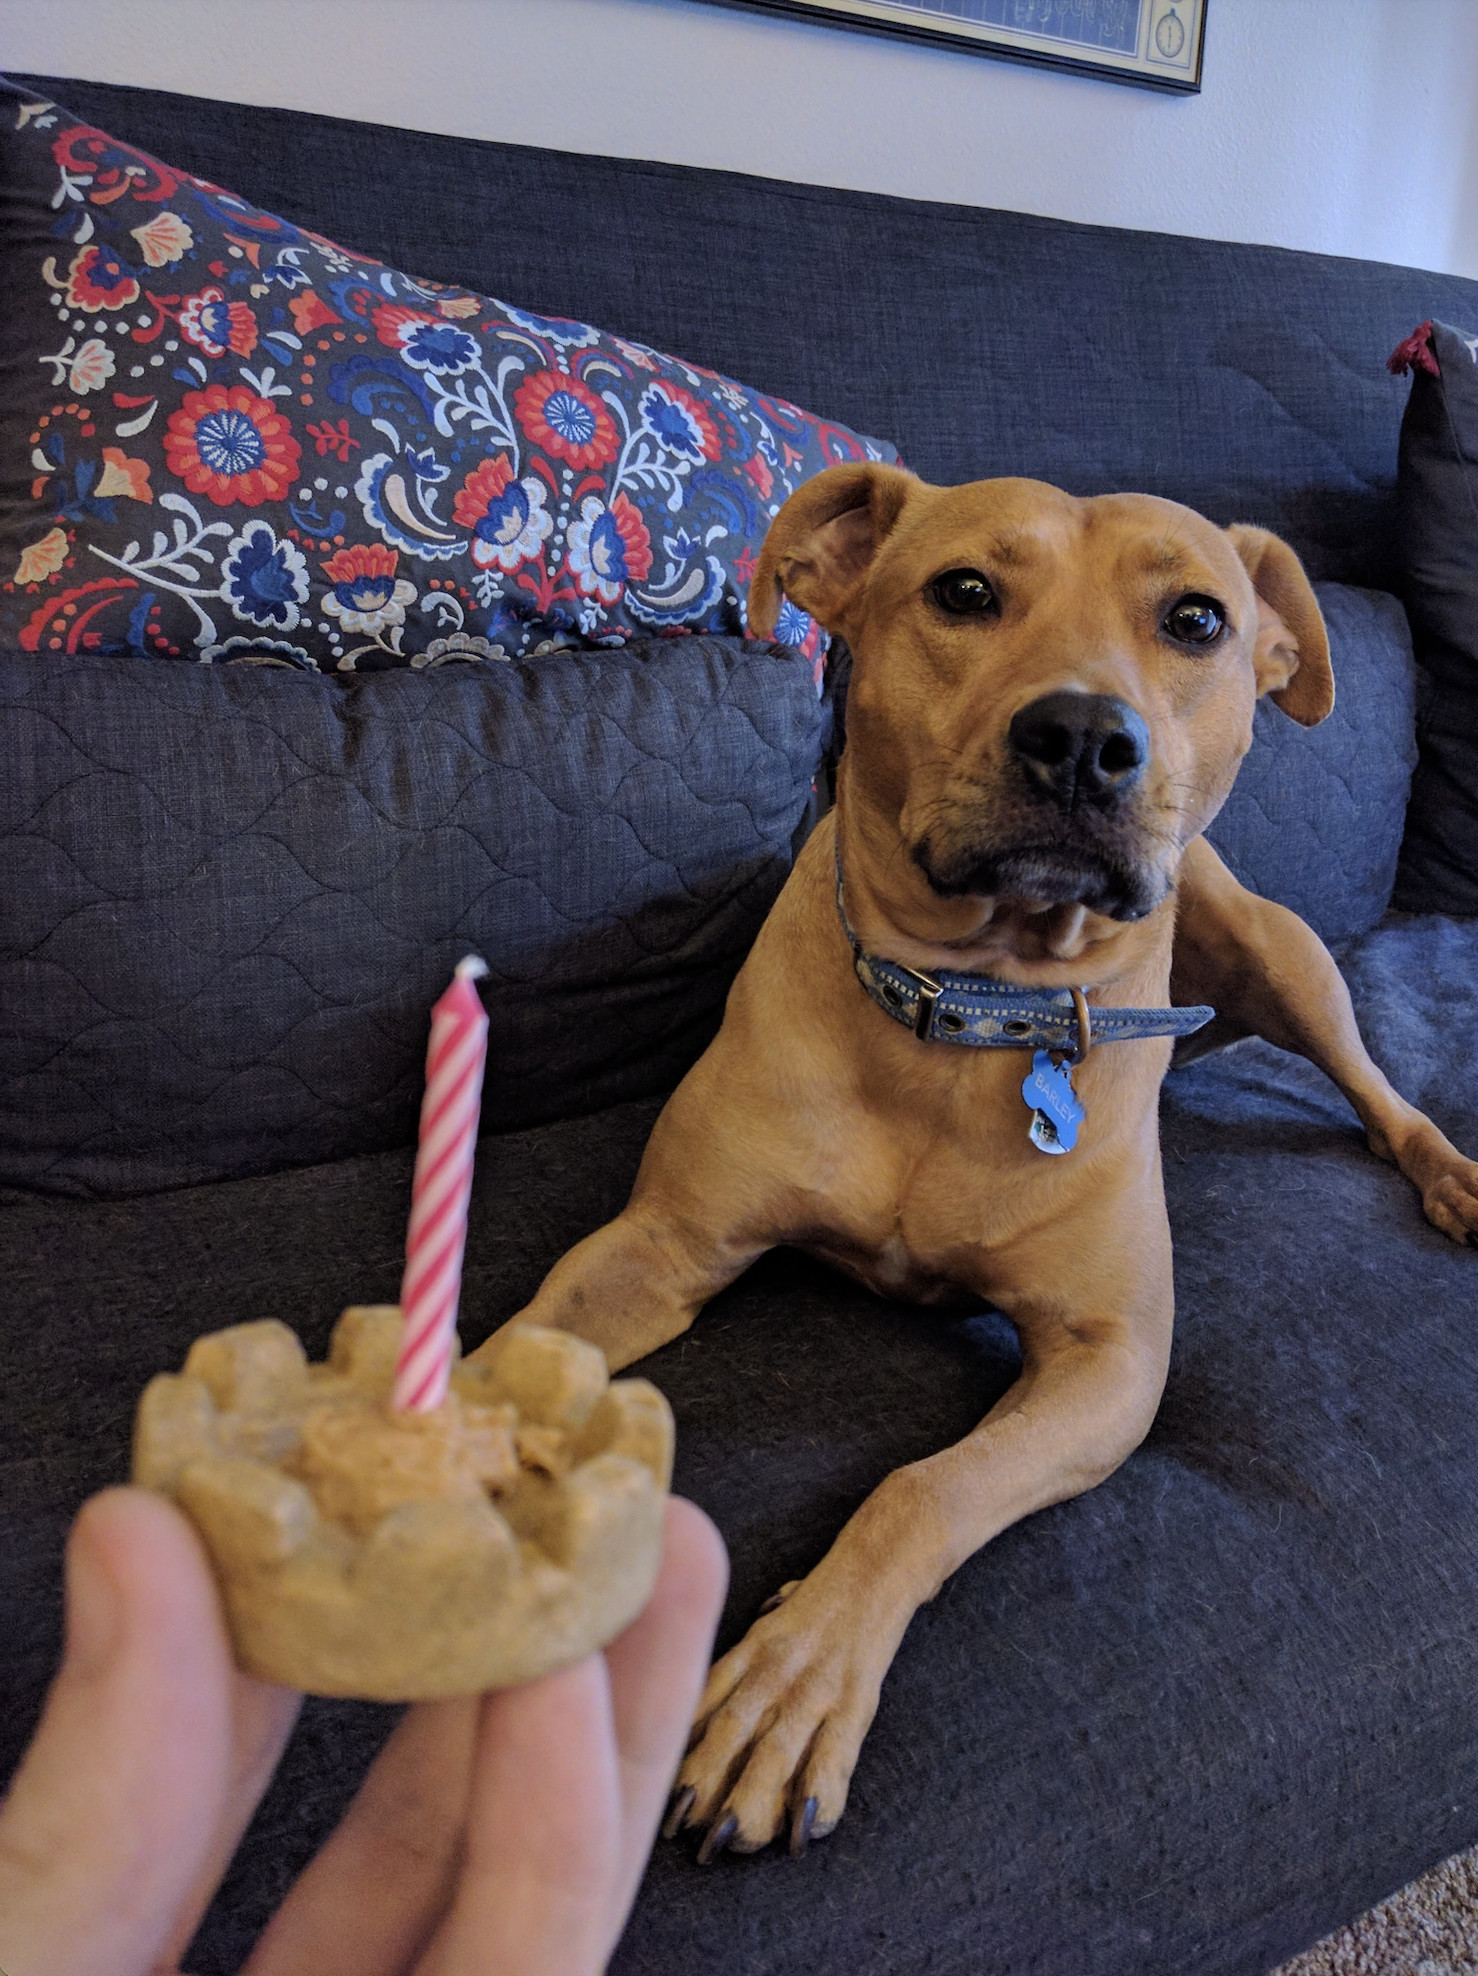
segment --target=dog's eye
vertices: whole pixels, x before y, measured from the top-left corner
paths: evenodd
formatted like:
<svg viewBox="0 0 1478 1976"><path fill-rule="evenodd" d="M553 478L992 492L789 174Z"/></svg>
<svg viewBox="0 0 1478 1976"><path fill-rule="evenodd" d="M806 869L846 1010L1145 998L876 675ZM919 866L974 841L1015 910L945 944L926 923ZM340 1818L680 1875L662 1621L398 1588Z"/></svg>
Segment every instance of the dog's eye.
<svg viewBox="0 0 1478 1976"><path fill-rule="evenodd" d="M1189 595L1179 600L1166 616L1163 627L1169 636L1182 643L1204 645L1213 641L1223 631L1225 620L1221 607L1211 598L1200 595Z"/></svg>
<svg viewBox="0 0 1478 1976"><path fill-rule="evenodd" d="M981 616L995 605L995 595L987 578L976 569L956 568L945 572L935 578L930 587L933 598L940 608L953 615Z"/></svg>

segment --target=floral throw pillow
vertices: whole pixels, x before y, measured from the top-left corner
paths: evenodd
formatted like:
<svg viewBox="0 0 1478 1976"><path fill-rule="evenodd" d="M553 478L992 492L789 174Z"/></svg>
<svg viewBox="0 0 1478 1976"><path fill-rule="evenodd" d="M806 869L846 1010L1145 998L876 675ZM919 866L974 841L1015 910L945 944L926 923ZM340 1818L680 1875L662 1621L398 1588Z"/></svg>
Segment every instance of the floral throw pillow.
<svg viewBox="0 0 1478 1976"><path fill-rule="evenodd" d="M770 519L794 488L831 463L897 457L894 448L641 344L387 269L148 156L7 85L0 85L0 249L8 305L0 319L0 643L39 653L112 653L350 672L500 658L671 633L743 631L748 579ZM790 606L776 634L820 665L826 635Z"/></svg>

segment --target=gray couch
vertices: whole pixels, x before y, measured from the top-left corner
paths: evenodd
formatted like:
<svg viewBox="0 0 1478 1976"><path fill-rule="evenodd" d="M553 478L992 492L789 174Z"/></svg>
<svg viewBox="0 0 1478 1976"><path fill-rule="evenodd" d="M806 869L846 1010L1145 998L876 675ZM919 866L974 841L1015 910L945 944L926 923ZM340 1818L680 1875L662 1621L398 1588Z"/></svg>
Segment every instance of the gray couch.
<svg viewBox="0 0 1478 1976"><path fill-rule="evenodd" d="M116 660L0 655L10 760L1 852L26 910L0 911L6 1332L0 1590L7 1640L3 1766L22 1748L58 1647L60 1544L78 1502L124 1472L134 1396L204 1328L279 1313L318 1354L340 1305L396 1295L411 1157L418 1009L453 943L527 943L493 1005L513 1095L480 1149L462 1316L468 1346L522 1304L561 1249L620 1206L661 1095L714 1026L725 986L805 827L844 708L765 690L764 653L630 654L527 662L490 682L391 675L361 686ZM1478 1833L1472 1696L1478 1676L1478 1260L1429 1228L1405 1183L1370 1157L1344 1101L1308 1066L1254 1043L1171 1077L1162 1112L1180 1315L1168 1392L1148 1444L1099 1490L1014 1528L959 1572L905 1638L838 1833L798 1863L769 1855L700 1869L684 1845L659 1846L615 1969L741 1976L839 1970L901 1976L1257 1976ZM1025 472L1081 491L1138 487L1283 532L1321 583L1343 696L1336 719L1309 736L1266 709L1243 781L1213 835L1247 880L1298 907L1337 945L1374 1055L1458 1141L1478 1142L1478 922L1387 911L1413 754L1415 684L1391 529L1401 387L1381 360L1422 316L1472 320L1478 284L1388 267L446 138L74 82L49 90L122 137L391 263L641 337L890 439L931 480ZM1015 1376L1015 1334L990 1311L952 1322L874 1299L806 1259L767 1257L648 1366L678 1414L678 1484L716 1517L734 1558L725 1645L780 1581L805 1571L884 1472L964 1432ZM287 1880L324 1836L388 1728L388 1710L313 1703L189 1959L204 1976L235 1969ZM527 761L545 785L580 719L592 770L566 779L572 835L553 849L522 824L529 915L457 862L436 807L451 763ZM611 825L630 797L601 749L640 725L597 713L658 696L675 776L694 800L655 802L640 857ZM512 858L506 776L459 820L499 870ZM259 798L309 725L318 733L311 779L267 826ZM253 954L227 1007L180 971L193 932L201 977ZM89 1056L84 1004L127 971L135 1001L91 1022L109 1040ZM184 751L167 821L132 797ZM312 925L317 976L285 933L287 894ZM70 1103L79 1122L37 1154L35 1119ZM414 846L438 881L395 877L394 847ZM324 866L324 831L354 816L340 863ZM730 790L765 796L736 831ZM161 878L186 829L195 853Z"/></svg>

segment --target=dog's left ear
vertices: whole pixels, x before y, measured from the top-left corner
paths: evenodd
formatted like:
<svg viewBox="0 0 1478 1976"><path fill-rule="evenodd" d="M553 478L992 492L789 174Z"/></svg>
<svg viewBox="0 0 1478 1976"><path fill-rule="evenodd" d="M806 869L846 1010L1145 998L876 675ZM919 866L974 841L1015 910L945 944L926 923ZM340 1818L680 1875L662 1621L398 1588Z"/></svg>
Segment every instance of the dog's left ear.
<svg viewBox="0 0 1478 1976"><path fill-rule="evenodd" d="M781 508L767 532L751 583L748 602L749 629L759 637L773 634L784 596L788 597L829 631L846 635L848 606L860 591L871 562L920 482L901 468L870 462L825 469L797 490Z"/></svg>
<svg viewBox="0 0 1478 1976"><path fill-rule="evenodd" d="M1268 694L1283 711L1305 727L1319 724L1333 710L1335 689L1327 632L1318 603L1297 555L1279 537L1259 527L1235 523L1226 532L1251 578L1257 596L1259 621L1254 656L1258 694Z"/></svg>

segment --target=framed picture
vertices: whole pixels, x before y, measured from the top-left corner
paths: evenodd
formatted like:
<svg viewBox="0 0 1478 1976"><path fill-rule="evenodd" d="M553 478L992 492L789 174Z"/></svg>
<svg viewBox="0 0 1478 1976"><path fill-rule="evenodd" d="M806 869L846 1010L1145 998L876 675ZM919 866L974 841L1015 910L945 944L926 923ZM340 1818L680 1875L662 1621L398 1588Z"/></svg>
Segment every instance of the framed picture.
<svg viewBox="0 0 1478 1976"><path fill-rule="evenodd" d="M723 0L729 4L965 50L1002 59L1057 67L1145 87L1188 93L1199 92L1207 0Z"/></svg>

